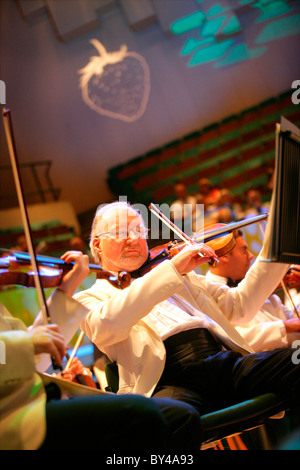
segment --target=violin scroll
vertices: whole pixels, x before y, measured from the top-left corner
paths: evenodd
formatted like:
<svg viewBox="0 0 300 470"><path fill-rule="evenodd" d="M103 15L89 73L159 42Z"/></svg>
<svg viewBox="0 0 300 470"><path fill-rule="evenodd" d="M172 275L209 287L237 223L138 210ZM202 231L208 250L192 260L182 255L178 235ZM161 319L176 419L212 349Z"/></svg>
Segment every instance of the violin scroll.
<svg viewBox="0 0 300 470"><path fill-rule="evenodd" d="M108 271L105 271L99 267L97 267L101 269L97 270L97 279L105 279L113 285L118 288L123 289L129 286L131 281L131 275L128 273L124 271L119 272L117 277L116 276Z"/></svg>

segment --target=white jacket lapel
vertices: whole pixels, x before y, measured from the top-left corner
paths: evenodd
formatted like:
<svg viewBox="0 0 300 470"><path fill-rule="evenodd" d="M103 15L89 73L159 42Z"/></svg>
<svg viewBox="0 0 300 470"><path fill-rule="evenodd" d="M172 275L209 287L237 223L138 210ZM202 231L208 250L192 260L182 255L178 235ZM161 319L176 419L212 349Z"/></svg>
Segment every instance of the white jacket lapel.
<svg viewBox="0 0 300 470"><path fill-rule="evenodd" d="M202 317L206 323L207 327L212 333L216 335L226 344L231 348L239 351L243 354L255 351L252 348L244 339L227 319L215 302L207 292L198 287L197 290L197 301L195 300L189 287L185 281L184 283L186 288L179 293L172 296L173 298L177 298L186 303L186 306L190 305L196 309L190 312L193 315Z"/></svg>

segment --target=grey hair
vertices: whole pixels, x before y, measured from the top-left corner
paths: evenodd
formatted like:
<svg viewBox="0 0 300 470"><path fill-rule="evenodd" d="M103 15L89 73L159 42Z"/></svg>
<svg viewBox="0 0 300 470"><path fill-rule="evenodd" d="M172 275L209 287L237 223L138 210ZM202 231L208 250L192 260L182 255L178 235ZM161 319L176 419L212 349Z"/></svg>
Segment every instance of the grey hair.
<svg viewBox="0 0 300 470"><path fill-rule="evenodd" d="M129 210L134 211L141 220L141 223L144 227L144 222L142 217L140 213L134 206L129 203L125 201L116 201L111 203L99 205L96 211L92 224L90 236L90 242L89 244L91 252L95 262L101 263L101 259L98 251L94 248L93 244L93 240L99 235L99 231L100 225L103 219L108 213L119 210Z"/></svg>

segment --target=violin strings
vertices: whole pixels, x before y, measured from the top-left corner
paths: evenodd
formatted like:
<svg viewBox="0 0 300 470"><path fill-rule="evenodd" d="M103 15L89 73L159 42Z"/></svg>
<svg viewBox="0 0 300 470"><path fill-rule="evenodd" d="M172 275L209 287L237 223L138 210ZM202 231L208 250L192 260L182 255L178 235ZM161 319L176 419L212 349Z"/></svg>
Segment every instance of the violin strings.
<svg viewBox="0 0 300 470"><path fill-rule="evenodd" d="M161 212L159 210L152 202L149 207L150 211L155 215L163 222L176 234L185 242L188 242L193 243L193 240L190 238L183 232L173 223Z"/></svg>
<svg viewBox="0 0 300 470"><path fill-rule="evenodd" d="M150 211L169 228L181 239L185 242L189 242L189 240L182 235L177 227L171 225L171 222L169 221L164 220L162 216L160 215L161 213L153 211L151 206L150 207ZM156 207L153 204L152 205L152 206Z"/></svg>
<svg viewBox="0 0 300 470"><path fill-rule="evenodd" d="M152 202L149 207L150 211L155 215L177 235L182 240L187 244L191 245L193 246L197 244L185 234L163 214L156 207ZM204 257L199 248L198 251L199 256Z"/></svg>

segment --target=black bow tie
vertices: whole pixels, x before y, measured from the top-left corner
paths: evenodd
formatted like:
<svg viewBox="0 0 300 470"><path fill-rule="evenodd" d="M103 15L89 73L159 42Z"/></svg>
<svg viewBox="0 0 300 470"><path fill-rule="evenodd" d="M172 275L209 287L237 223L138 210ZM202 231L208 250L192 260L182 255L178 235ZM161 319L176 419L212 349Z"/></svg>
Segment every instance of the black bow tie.
<svg viewBox="0 0 300 470"><path fill-rule="evenodd" d="M140 277L151 269L152 266L156 266L161 261L168 259L169 254L167 250L166 249L162 249L154 258L151 258L151 252L149 252L148 257L148 258L144 264L138 269L134 271L130 272L131 277L135 279L136 278Z"/></svg>
<svg viewBox="0 0 300 470"><path fill-rule="evenodd" d="M228 278L227 283L228 286L231 287L238 287L236 286L240 283L238 282L241 282L241 279L234 281L230 278Z"/></svg>

